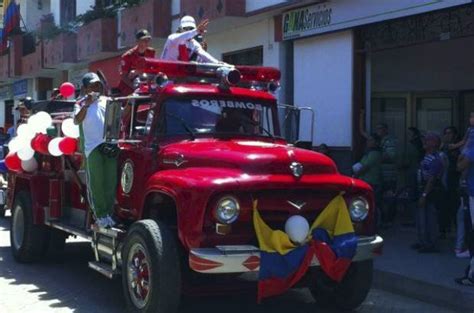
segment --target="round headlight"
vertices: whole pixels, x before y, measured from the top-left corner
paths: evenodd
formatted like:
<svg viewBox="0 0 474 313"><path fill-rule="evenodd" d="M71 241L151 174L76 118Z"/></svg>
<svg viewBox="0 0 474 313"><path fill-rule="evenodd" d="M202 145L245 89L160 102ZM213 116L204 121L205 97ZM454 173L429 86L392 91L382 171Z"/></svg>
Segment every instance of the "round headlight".
<svg viewBox="0 0 474 313"><path fill-rule="evenodd" d="M238 202L234 197L226 196L219 200L216 207L215 216L220 223L226 224L230 224L234 222L238 218L240 211L240 206Z"/></svg>
<svg viewBox="0 0 474 313"><path fill-rule="evenodd" d="M366 199L362 198L355 198L357 199L353 199L350 205L349 210L352 221L356 222L360 222L364 220L365 220L368 215L369 211L369 204Z"/></svg>

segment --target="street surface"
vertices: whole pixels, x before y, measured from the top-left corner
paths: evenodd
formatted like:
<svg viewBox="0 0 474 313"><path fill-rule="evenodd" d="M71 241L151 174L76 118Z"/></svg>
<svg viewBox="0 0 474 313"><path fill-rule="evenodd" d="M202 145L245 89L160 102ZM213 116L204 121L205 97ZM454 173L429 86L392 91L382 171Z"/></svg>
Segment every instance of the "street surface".
<svg viewBox="0 0 474 313"><path fill-rule="evenodd" d="M10 216L5 219L0 219L0 313L38 313L49 312L58 313L62 312L109 313L124 312L125 303L123 299L120 280L112 281L87 268L87 262L92 256L89 244L75 240L70 240L66 248L66 255L63 261L47 260L38 264L24 265L15 263L11 255L9 239L9 230ZM209 313L236 312L258 313L262 312L281 313L331 312L315 306L312 298L308 291L301 289L289 291L286 295L267 301L262 305L255 304L255 298L248 296L195 298L186 300L183 304L180 313L203 312ZM447 313L452 311L415 300L395 295L379 290L372 290L367 300L357 312L366 313L388 312Z"/></svg>

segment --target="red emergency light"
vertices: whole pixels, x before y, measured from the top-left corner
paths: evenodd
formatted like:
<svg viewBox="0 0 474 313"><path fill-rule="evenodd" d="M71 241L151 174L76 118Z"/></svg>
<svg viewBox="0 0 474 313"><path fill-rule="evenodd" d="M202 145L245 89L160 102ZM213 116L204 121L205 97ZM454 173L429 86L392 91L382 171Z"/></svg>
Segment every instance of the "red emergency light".
<svg viewBox="0 0 474 313"><path fill-rule="evenodd" d="M155 74L164 73L170 78L202 77L203 78L219 78L220 69L225 68L234 68L232 65L232 67L220 64L206 64L192 63L177 61L168 61L151 58L142 58L137 65L138 70L148 74ZM241 82L256 82L265 83L276 82L280 80L281 74L278 69L270 67L244 66L234 66L241 74Z"/></svg>

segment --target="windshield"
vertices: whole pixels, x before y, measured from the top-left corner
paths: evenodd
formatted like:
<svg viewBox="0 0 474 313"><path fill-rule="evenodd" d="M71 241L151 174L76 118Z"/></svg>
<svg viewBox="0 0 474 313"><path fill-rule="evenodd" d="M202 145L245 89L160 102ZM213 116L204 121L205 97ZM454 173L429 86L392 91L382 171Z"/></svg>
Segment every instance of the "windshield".
<svg viewBox="0 0 474 313"><path fill-rule="evenodd" d="M278 125L278 119L277 108L273 105L259 102L212 99L170 99L165 102L164 112L165 120L162 132L168 135L188 135L192 137L202 134L212 134L214 135L229 134L255 136L275 137L280 137L280 131Z"/></svg>

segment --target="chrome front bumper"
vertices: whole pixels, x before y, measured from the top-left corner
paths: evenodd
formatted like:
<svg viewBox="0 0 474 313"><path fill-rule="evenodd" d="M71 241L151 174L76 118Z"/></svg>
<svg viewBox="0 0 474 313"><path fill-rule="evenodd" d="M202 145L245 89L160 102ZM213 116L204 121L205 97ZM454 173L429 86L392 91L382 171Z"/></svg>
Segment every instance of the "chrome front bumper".
<svg viewBox="0 0 474 313"><path fill-rule="evenodd" d="M249 245L244 245L240 246L235 245L231 246L217 246L214 248L203 248L191 249L189 256L189 265L191 269L197 272L211 274L237 273L258 272L260 264L260 251L257 247ZM371 259L376 255L380 254L383 246L383 239L379 236L372 236L370 237L359 237L357 251L352 261L361 261ZM319 266L319 262L315 256L310 266Z"/></svg>

